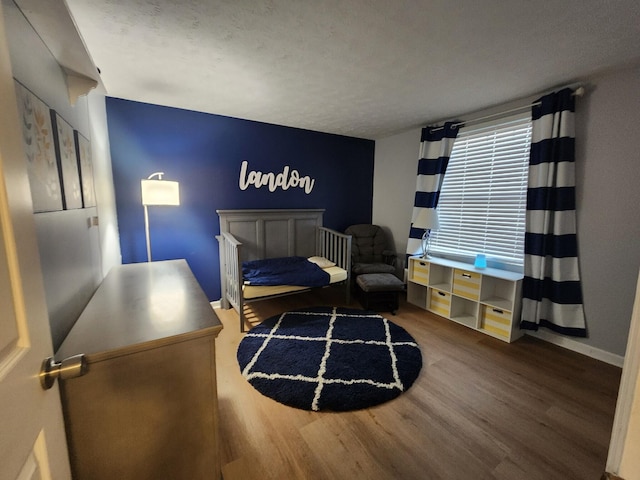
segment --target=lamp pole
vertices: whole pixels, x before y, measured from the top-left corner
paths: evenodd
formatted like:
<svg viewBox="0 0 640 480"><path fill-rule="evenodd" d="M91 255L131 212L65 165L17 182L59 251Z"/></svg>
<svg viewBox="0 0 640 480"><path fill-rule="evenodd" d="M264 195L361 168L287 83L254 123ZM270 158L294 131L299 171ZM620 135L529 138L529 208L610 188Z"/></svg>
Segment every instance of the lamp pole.
<svg viewBox="0 0 640 480"><path fill-rule="evenodd" d="M147 205L144 205L145 230L146 239L147 261L147 262L151 262L151 252L150 241L149 224L148 209Z"/></svg>

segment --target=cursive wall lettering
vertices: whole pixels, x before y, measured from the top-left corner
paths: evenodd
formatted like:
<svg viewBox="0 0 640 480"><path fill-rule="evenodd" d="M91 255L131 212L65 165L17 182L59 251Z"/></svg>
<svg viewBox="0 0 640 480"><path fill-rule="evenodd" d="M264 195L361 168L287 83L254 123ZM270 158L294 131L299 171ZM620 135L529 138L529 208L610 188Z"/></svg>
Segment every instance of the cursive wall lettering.
<svg viewBox="0 0 640 480"><path fill-rule="evenodd" d="M274 192L278 187L284 190L296 187L304 189L306 194L310 194L316 181L308 176L301 176L298 171L294 169L290 170L290 166L285 166L282 172L277 174L270 172L267 173L253 170L248 171L248 163L245 159L241 165L239 181L239 186L241 190L246 190L251 184L256 188L267 186L270 192Z"/></svg>

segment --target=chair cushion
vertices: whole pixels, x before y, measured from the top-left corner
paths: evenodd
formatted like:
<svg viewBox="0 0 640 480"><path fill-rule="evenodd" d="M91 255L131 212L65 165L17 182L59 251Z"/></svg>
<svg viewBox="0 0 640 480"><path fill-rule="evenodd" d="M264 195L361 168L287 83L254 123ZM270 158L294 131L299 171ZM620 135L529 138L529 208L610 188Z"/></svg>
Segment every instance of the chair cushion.
<svg viewBox="0 0 640 480"><path fill-rule="evenodd" d="M356 282L361 289L366 292L376 292L399 291L404 289L404 283L394 275L390 274L365 274L357 277Z"/></svg>
<svg viewBox="0 0 640 480"><path fill-rule="evenodd" d="M392 274L395 273L395 266L384 263L355 263L352 268L352 273L356 275L382 273Z"/></svg>

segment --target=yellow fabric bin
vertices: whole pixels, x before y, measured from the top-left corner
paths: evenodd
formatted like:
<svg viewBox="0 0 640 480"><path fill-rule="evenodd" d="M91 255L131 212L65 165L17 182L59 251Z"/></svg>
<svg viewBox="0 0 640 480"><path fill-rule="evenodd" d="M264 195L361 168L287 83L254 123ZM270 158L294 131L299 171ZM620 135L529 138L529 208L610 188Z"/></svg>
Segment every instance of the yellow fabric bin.
<svg viewBox="0 0 640 480"><path fill-rule="evenodd" d="M510 338L512 312L492 307L488 305L483 305L482 310L481 329L485 330L493 334L501 337L507 340Z"/></svg>
<svg viewBox="0 0 640 480"><path fill-rule="evenodd" d="M473 300L479 300L480 294L480 286L481 276L478 272L473 272L460 269L454 269L453 292L456 295Z"/></svg>
<svg viewBox="0 0 640 480"><path fill-rule="evenodd" d="M439 290L431 289L430 300L430 310L435 313L443 316L448 318L450 314L451 300L451 294L448 292L443 292Z"/></svg>
<svg viewBox="0 0 640 480"><path fill-rule="evenodd" d="M413 260L413 275L411 279L413 281L425 285L429 284L428 283L429 267L429 263L425 261L417 260Z"/></svg>

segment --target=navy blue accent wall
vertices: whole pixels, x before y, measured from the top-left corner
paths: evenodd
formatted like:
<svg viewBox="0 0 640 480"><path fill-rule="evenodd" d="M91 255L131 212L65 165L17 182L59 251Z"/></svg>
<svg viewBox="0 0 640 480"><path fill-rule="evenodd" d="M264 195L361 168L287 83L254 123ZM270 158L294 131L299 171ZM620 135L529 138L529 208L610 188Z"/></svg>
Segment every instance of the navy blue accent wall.
<svg viewBox="0 0 640 480"><path fill-rule="evenodd" d="M146 261L146 251L143 209L141 203L140 180L157 171L165 172L164 180L180 181L181 206L149 206L152 260L185 258L211 302L220 299L219 259L218 243L214 236L220 233L217 209L287 208L325 208L324 225L341 231L354 223L371 223L372 215L374 141L292 128L209 114L112 98L107 98L107 114L121 248L123 264ZM303 188L292 186L287 189L277 188L272 193L267 185L257 189L253 184L241 191L239 179L243 160L248 162L247 171L282 173L288 165L290 179L293 169L300 175L314 180L313 189L307 194Z"/></svg>

